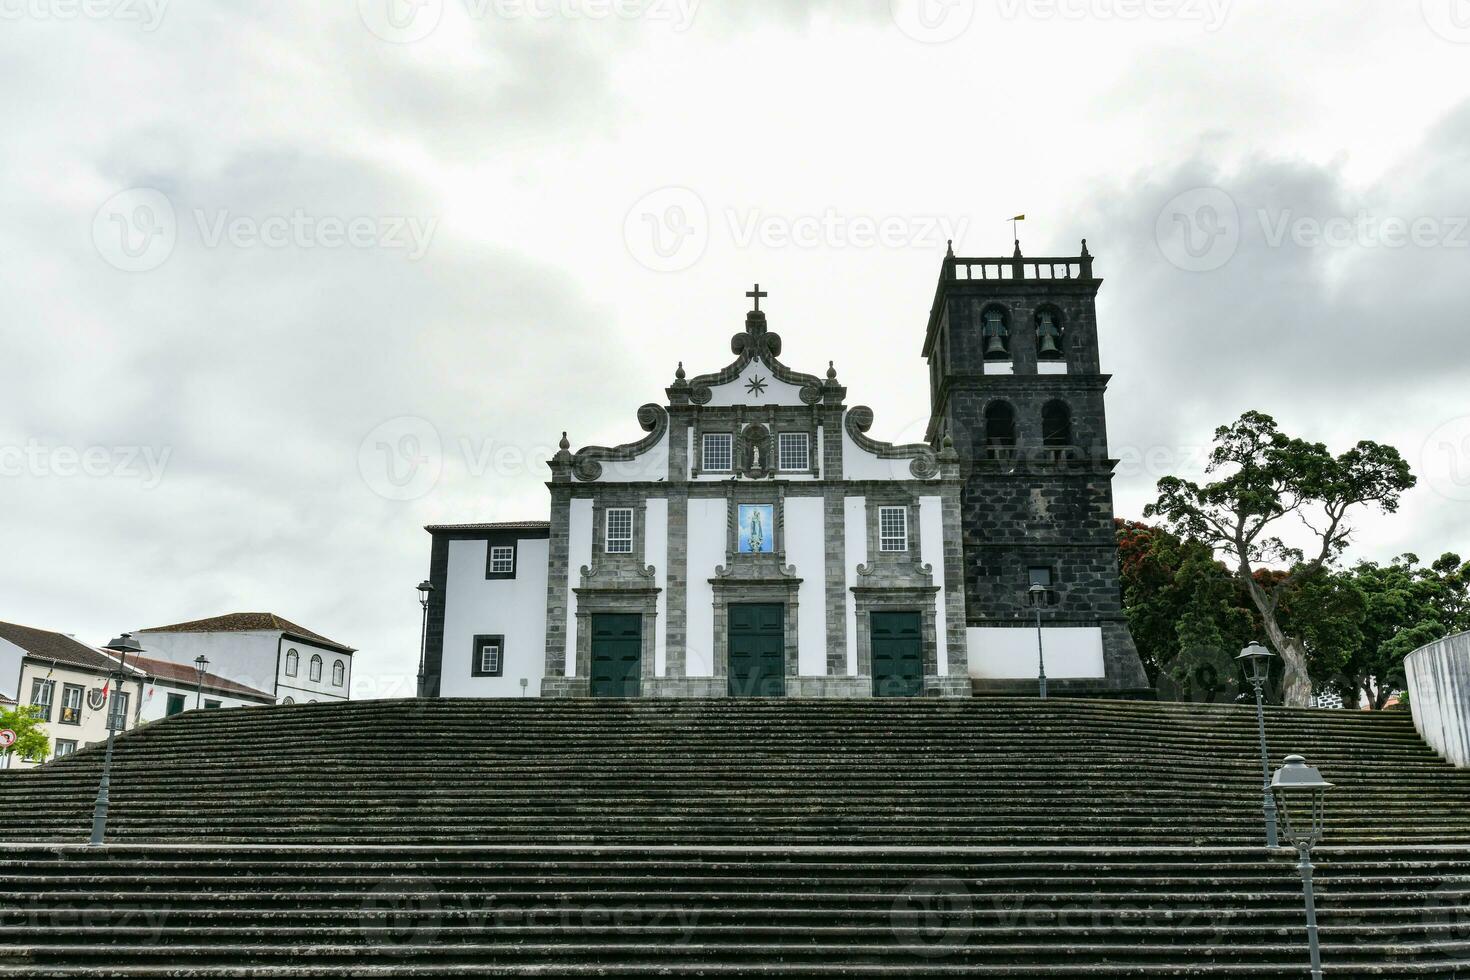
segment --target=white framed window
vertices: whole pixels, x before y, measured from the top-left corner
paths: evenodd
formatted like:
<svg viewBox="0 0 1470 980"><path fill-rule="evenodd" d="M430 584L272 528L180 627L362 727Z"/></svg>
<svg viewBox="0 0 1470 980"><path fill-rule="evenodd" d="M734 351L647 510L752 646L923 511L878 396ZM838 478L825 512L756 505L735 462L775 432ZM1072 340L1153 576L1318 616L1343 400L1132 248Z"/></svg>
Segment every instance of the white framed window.
<svg viewBox="0 0 1470 980"><path fill-rule="evenodd" d="M631 554L633 550L633 511L629 508L614 508L606 510L606 525L605 546L607 554Z"/></svg>
<svg viewBox="0 0 1470 980"><path fill-rule="evenodd" d="M55 742L53 758L61 758L71 754L76 751L78 744L76 740L57 739Z"/></svg>
<svg viewBox="0 0 1470 980"><path fill-rule="evenodd" d="M299 654L297 650L293 648L287 651L285 662L285 675L289 677L295 677L298 673Z"/></svg>
<svg viewBox="0 0 1470 980"><path fill-rule="evenodd" d="M908 550L907 508L900 506L885 506L879 508L879 522L880 552L900 552Z"/></svg>
<svg viewBox="0 0 1470 980"><path fill-rule="evenodd" d="M40 719L45 722L50 722L54 697L55 681L36 677L33 681L30 703L41 708Z"/></svg>
<svg viewBox="0 0 1470 980"><path fill-rule="evenodd" d="M321 657L315 654L311 657L309 672L309 679L314 682L320 682L322 678L323 665L323 661Z"/></svg>
<svg viewBox="0 0 1470 980"><path fill-rule="evenodd" d="M492 546L490 554L490 573L495 574L513 574L515 570L515 548L511 546Z"/></svg>
<svg viewBox="0 0 1470 980"><path fill-rule="evenodd" d="M806 471L810 469L810 446L808 433L783 433L778 434L778 468L783 471Z"/></svg>
<svg viewBox="0 0 1470 980"><path fill-rule="evenodd" d="M503 663L504 637L500 635L479 635L474 638L473 657L471 668L471 675L477 677L499 677L503 675Z"/></svg>
<svg viewBox="0 0 1470 980"><path fill-rule="evenodd" d="M114 690L110 694L108 722L109 728L119 731L126 730L129 710L130 693Z"/></svg>
<svg viewBox="0 0 1470 980"><path fill-rule="evenodd" d="M345 679L345 666L343 660L335 660L332 672L332 685L339 687L343 687Z"/></svg>
<svg viewBox="0 0 1470 980"><path fill-rule="evenodd" d="M703 438L702 470L714 472L727 472L733 470L733 435L729 433L706 433Z"/></svg>

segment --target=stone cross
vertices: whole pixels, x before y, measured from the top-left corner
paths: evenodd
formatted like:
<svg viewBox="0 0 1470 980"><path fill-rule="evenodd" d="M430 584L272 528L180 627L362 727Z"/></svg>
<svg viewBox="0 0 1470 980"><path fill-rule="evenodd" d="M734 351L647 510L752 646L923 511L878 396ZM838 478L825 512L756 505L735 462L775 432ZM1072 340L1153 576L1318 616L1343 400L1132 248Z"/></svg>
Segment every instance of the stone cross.
<svg viewBox="0 0 1470 980"><path fill-rule="evenodd" d="M755 284L754 290L745 294L748 297L753 298L754 302L754 312L760 312L760 300L769 296L768 292L761 291L759 284Z"/></svg>

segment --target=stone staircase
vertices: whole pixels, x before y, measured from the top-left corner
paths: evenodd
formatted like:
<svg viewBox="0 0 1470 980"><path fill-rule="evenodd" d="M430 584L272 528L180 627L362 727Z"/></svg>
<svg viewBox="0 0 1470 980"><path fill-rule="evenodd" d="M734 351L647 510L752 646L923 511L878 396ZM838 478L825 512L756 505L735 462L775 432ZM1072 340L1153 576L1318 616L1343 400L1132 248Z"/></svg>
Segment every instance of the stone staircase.
<svg viewBox="0 0 1470 980"><path fill-rule="evenodd" d="M1254 711L1226 707L1070 700L987 699L951 701L485 701L373 702L188 713L118 739L108 847L85 847L102 754L96 747L38 769L0 775L0 976L557 975L956 975L1002 977L1306 977L1300 887L1291 853L1263 848ZM1273 758L1300 752L1336 783L1317 878L1328 976L1470 977L1470 774L1442 763L1418 740L1408 714L1274 710L1267 717Z"/></svg>

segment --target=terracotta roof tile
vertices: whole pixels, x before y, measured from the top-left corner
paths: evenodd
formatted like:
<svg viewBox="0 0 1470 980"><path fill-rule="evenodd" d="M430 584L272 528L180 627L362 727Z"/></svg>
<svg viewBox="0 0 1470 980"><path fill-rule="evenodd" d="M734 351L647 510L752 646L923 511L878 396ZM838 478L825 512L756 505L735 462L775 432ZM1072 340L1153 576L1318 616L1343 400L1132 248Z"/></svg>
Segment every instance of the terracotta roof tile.
<svg viewBox="0 0 1470 980"><path fill-rule="evenodd" d="M181 682L191 688L199 683L198 670L192 666L150 657L138 656L130 658L129 663L134 664L151 676L159 680ZM259 699L273 703L275 699L273 695L238 683L206 670L203 686L206 692L230 694Z"/></svg>
<svg viewBox="0 0 1470 980"><path fill-rule="evenodd" d="M327 638L272 613L260 612L241 612L141 630L140 633L172 632L177 633L202 632L232 632L277 631L286 633L304 642L313 643L341 652L354 653L355 649Z"/></svg>
<svg viewBox="0 0 1470 980"><path fill-rule="evenodd" d="M108 672L116 670L118 661L107 654L63 633L9 623L0 622L0 637L18 646L33 658L60 663L82 668Z"/></svg>

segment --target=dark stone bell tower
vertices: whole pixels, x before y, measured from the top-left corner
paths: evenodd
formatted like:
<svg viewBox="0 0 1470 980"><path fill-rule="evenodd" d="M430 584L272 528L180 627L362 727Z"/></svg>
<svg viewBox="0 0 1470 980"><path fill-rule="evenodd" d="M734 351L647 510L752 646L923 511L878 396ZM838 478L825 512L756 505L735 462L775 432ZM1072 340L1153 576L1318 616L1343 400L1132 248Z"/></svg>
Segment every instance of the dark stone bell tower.
<svg viewBox="0 0 1470 980"><path fill-rule="evenodd" d="M1110 377L1100 371L1094 298L1101 284L1084 240L1080 255L1063 258L1023 258L1019 246L1010 258L959 258L947 253L929 320L924 348L931 375L931 443L950 436L961 458L964 560L968 626L982 628L970 639L983 659L988 642L1016 650L1018 638L996 630L1034 627L1036 614L1027 591L1033 583L1047 587L1041 615L1044 626L1101 628L1103 678L1050 679L1049 692L1057 694L1144 695L1149 686L1122 610L1111 486L1114 461L1108 451L1103 395ZM1035 692L1036 679L976 680L976 693Z"/></svg>

